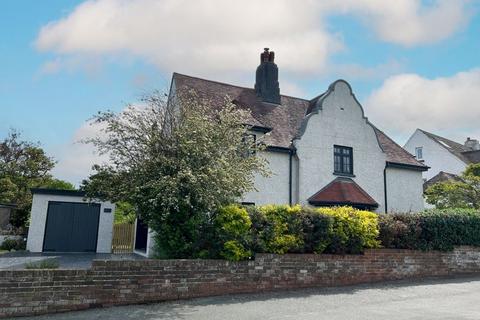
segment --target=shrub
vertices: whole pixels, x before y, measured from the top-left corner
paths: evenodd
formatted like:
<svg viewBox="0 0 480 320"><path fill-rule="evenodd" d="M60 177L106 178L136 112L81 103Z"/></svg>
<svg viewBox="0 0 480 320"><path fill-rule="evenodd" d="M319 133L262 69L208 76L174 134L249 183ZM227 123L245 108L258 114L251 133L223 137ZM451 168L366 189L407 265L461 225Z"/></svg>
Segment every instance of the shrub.
<svg viewBox="0 0 480 320"><path fill-rule="evenodd" d="M59 262L55 259L46 259L36 262L30 262L25 264L25 268L28 269L57 269L59 266Z"/></svg>
<svg viewBox="0 0 480 320"><path fill-rule="evenodd" d="M26 242L23 238L19 239L8 238L4 240L0 246L0 250L12 251L13 250L18 251L25 250L26 248Z"/></svg>
<svg viewBox="0 0 480 320"><path fill-rule="evenodd" d="M303 235L304 249L304 253L323 253L332 242L333 232L333 217L319 212L320 211L308 208L304 208L302 212Z"/></svg>
<svg viewBox="0 0 480 320"><path fill-rule="evenodd" d="M249 208L251 217L254 235L254 242L253 247L256 252L261 252L283 254L290 252L302 252L304 244L303 239L303 234L301 217L302 207L298 205L294 206L280 205L267 205L255 208Z"/></svg>
<svg viewBox="0 0 480 320"><path fill-rule="evenodd" d="M413 214L403 214L381 215L379 224L380 228L380 239L385 247L390 248L394 248L424 250L439 250L443 251L452 250L454 246L463 245L480 246L480 212L469 209L449 209L439 210L435 209Z"/></svg>
<svg viewBox="0 0 480 320"><path fill-rule="evenodd" d="M252 253L249 249L251 245L251 227L252 223L250 217L245 209L235 205L230 205L220 209L215 218L215 227L219 241L222 245L220 251L220 255L228 260L236 261L245 259L251 257Z"/></svg>
<svg viewBox="0 0 480 320"><path fill-rule="evenodd" d="M327 207L316 209L319 213L333 217L332 236L330 242L326 247L326 251L332 253L361 253L366 248L375 248L381 244L377 239L379 234L378 223L378 218L377 214L367 211L360 210L349 207L334 207L332 208Z"/></svg>

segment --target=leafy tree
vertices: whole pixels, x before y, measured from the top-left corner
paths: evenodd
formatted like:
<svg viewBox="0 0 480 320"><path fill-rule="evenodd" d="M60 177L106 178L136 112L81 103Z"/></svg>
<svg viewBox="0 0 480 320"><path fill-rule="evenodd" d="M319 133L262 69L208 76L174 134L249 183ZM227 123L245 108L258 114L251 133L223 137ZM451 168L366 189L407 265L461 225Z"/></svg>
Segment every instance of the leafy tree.
<svg viewBox="0 0 480 320"><path fill-rule="evenodd" d="M134 223L136 218L136 212L134 206L127 202L117 202L116 205L115 209L114 218L115 223Z"/></svg>
<svg viewBox="0 0 480 320"><path fill-rule="evenodd" d="M18 208L14 213L11 219L12 224L17 227L25 226L29 215L32 198L30 188L45 187L65 189L74 189L73 185L64 181L52 178L49 172L54 167L55 163L51 157L48 157L42 148L38 144L22 140L19 131L11 130L3 141L0 141L0 202L16 204Z"/></svg>
<svg viewBox="0 0 480 320"><path fill-rule="evenodd" d="M156 238L160 256L176 258L203 256L208 249L215 212L221 207L236 201L245 193L253 189L254 173L268 174L263 157L249 156L254 148L261 148L250 143L245 139L248 129L243 122L248 116L247 112L239 109L226 99L222 106L212 107L210 103L193 96L179 96L169 101L162 95L156 93L143 99L144 107L129 106L121 113L101 112L93 119L105 128L102 136L85 141L94 144L101 154L107 154L110 158L110 164L94 166L95 174L82 183L87 194L113 201L125 201L133 205L138 213L156 233Z"/></svg>
<svg viewBox="0 0 480 320"><path fill-rule="evenodd" d="M429 187L426 191L427 202L434 205L439 209L450 208L471 208L480 209L480 163L475 164L470 164L462 174L459 181L446 181L435 184Z"/></svg>

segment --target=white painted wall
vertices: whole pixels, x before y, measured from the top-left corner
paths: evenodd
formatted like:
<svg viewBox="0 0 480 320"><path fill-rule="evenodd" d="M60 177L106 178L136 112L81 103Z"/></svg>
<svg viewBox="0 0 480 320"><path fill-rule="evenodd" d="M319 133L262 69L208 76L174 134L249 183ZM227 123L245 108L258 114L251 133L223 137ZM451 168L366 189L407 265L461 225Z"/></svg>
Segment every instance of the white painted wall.
<svg viewBox="0 0 480 320"><path fill-rule="evenodd" d="M353 147L354 181L379 203L378 212L384 212L384 193L383 172L386 161L386 157L379 145L374 130L364 117L362 108L354 98L348 86L344 81L336 82L333 92L325 98L322 109L316 114L312 114L308 120L304 134L300 139L295 141L299 163L299 202L307 205L307 199L337 177L333 174L334 166L333 145L339 145Z"/></svg>
<svg viewBox="0 0 480 320"><path fill-rule="evenodd" d="M423 187L423 180L421 171L408 170L388 167L386 171L387 191L387 202L388 212L416 212L424 210Z"/></svg>
<svg viewBox="0 0 480 320"><path fill-rule="evenodd" d="M459 174L464 171L467 165L461 160L435 141L430 138L421 131L417 129L409 139L404 147L407 151L414 155L415 155L415 147L423 147L423 155L424 163L431 168L423 173L423 177L428 180L442 171L455 174Z"/></svg>
<svg viewBox="0 0 480 320"><path fill-rule="evenodd" d="M264 177L259 174L255 175L255 188L259 191L251 191L244 195L242 202L252 202L257 205L272 204L289 204L289 153L271 152L263 151L257 153L257 156L264 157L268 162L270 170L272 174L268 177Z"/></svg>
<svg viewBox="0 0 480 320"><path fill-rule="evenodd" d="M27 244L27 249L31 252L43 252L43 242L49 201L67 202L86 203L86 200L79 196L52 195L48 194L34 194L33 197L31 213L31 219L28 233ZM97 253L110 253L111 251L112 236L113 230L113 213L115 210L115 205L109 202L94 201L92 202L100 204L100 214L98 235L97 248ZM104 208L111 208L111 212L104 212Z"/></svg>

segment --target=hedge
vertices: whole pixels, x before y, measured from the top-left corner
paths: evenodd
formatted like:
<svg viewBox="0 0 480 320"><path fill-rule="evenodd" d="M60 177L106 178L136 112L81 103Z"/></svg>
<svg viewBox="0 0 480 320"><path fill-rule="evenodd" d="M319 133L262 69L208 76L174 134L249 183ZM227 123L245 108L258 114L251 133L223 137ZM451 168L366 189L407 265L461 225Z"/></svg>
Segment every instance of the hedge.
<svg viewBox="0 0 480 320"><path fill-rule="evenodd" d="M389 248L393 248L423 250L435 250L448 251L459 245L480 246L480 212L470 209L446 209L440 210L434 209L418 213L396 214L383 214L379 215L379 226L380 232L379 239L384 247Z"/></svg>
<svg viewBox="0 0 480 320"><path fill-rule="evenodd" d="M380 243L377 239L379 234L378 225L378 216L371 212L359 210L349 207L327 208L320 208L316 209L298 206L270 205L257 207L249 206L245 208L235 205L231 205L221 209L217 215L214 224L217 238L221 245L219 255L229 260L240 260L248 258L256 252L281 254L290 253L361 253L367 248L379 247Z"/></svg>

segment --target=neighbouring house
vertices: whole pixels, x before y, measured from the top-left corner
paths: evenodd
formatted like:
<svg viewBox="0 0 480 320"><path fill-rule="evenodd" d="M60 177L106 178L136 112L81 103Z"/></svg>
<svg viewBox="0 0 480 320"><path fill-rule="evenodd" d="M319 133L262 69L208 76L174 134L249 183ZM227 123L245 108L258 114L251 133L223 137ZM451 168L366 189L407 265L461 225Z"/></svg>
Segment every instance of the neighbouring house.
<svg viewBox="0 0 480 320"><path fill-rule="evenodd" d="M111 203L85 198L85 193L81 191L45 189L32 189L33 198L32 202L31 217L27 240L27 250L34 252L88 252L107 253L111 252L113 222L114 220L113 213L115 209L115 205Z"/></svg>
<svg viewBox="0 0 480 320"><path fill-rule="evenodd" d="M450 180L456 180L470 163L480 163L480 144L478 140L469 138L462 144L418 128L408 140L404 147L406 150L415 155L416 159L422 162L431 168L422 174L425 181L425 188L435 183Z"/></svg>
<svg viewBox="0 0 480 320"><path fill-rule="evenodd" d="M273 174L269 177L256 176L255 183L256 191L248 193L240 201L244 204L298 204L316 206L327 206L346 205L378 212L406 211L418 211L424 209L422 173L429 168L396 143L368 120L350 85L344 79L333 82L325 92L311 99L299 98L280 94L277 66L274 61L274 53L266 49L260 56L260 64L257 68L254 87L250 88L174 73L172 78L169 98L180 102L182 94L209 102L213 109L224 103L226 97L240 108L249 110L252 116L244 121L250 128L250 134L257 140L263 140L267 146L266 150L255 154L266 158ZM144 240L150 237L144 227L141 242L147 256L151 254L153 241Z"/></svg>

